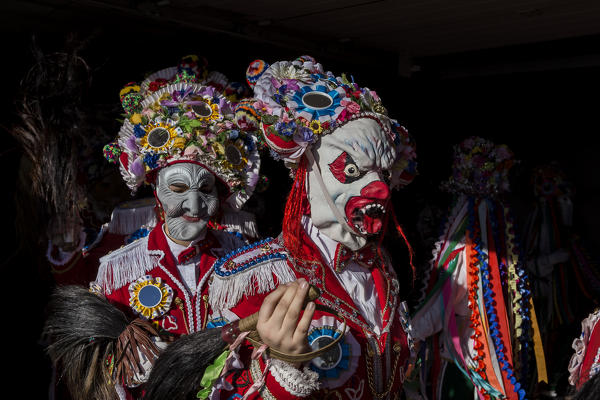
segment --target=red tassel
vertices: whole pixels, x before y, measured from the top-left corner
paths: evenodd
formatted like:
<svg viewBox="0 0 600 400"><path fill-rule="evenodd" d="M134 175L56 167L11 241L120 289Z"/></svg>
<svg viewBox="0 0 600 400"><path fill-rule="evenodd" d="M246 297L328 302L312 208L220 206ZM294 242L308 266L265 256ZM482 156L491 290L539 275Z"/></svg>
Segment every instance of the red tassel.
<svg viewBox="0 0 600 400"><path fill-rule="evenodd" d="M398 222L393 206L390 206L391 215L398 233L403 239L405 242L409 252L409 263L411 267L412 271L413 279L413 285L416 278L416 269L413 263L414 251L405 234L402 228Z"/></svg>
<svg viewBox="0 0 600 400"><path fill-rule="evenodd" d="M282 226L282 233L284 245L290 253L294 256L298 255L301 250L301 229L302 231L301 218L307 201L306 190L306 161L303 156L295 173L295 178L289 195L287 199Z"/></svg>

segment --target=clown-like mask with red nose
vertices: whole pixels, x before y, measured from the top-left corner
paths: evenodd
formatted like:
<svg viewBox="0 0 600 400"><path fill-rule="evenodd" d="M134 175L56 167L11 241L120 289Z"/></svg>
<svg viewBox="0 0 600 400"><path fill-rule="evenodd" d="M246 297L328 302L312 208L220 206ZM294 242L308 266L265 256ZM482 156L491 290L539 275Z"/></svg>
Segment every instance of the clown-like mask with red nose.
<svg viewBox="0 0 600 400"><path fill-rule="evenodd" d="M316 163L308 167L308 188L307 192L311 208L311 218L314 225L326 235L353 250L357 250L366 245L369 239L382 232L391 195L389 187L384 178L385 172L392 168L396 155L395 149L378 122L372 119L364 118L350 122L322 138L312 151ZM321 184L316 170L317 166L323 179Z"/></svg>

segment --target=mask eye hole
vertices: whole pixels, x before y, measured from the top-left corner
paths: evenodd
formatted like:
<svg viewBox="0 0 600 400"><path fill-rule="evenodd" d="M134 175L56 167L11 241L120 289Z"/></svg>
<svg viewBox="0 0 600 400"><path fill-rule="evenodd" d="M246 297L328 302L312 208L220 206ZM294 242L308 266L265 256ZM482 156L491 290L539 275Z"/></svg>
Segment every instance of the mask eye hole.
<svg viewBox="0 0 600 400"><path fill-rule="evenodd" d="M182 183L173 183L175 184L170 184L169 187L170 190L176 193L182 193L186 192L189 188L188 186Z"/></svg>
<svg viewBox="0 0 600 400"><path fill-rule="evenodd" d="M334 177L339 181L346 184L351 183L361 178L365 174L359 168L357 164L347 152L343 152L331 163L329 164L329 168Z"/></svg>
<svg viewBox="0 0 600 400"><path fill-rule="evenodd" d="M205 184L204 184L200 187L200 191L205 194L209 194L212 193L213 187L213 186L207 183Z"/></svg>
<svg viewBox="0 0 600 400"><path fill-rule="evenodd" d="M349 164L344 167L344 172L347 177L355 178L360 176L360 171L356 164L352 163Z"/></svg>

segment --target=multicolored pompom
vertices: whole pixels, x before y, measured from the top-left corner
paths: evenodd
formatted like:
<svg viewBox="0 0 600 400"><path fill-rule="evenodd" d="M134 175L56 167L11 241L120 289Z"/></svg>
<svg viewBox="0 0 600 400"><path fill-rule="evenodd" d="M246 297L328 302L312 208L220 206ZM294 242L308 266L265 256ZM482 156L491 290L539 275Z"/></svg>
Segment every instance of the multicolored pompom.
<svg viewBox="0 0 600 400"><path fill-rule="evenodd" d="M115 164L117 163L122 152L120 147L116 141L113 141L103 147L103 154L106 160L111 163Z"/></svg>
<svg viewBox="0 0 600 400"><path fill-rule="evenodd" d="M244 99L237 104L235 111L235 115L234 120L240 129L244 131L253 131L258 130L259 124L259 116L257 111L253 106L254 99Z"/></svg>
<svg viewBox="0 0 600 400"><path fill-rule="evenodd" d="M189 55L182 57L178 65L178 72L186 71L188 74L197 76L198 78L203 79L207 71L207 67L208 63L206 59L197 55Z"/></svg>
<svg viewBox="0 0 600 400"><path fill-rule="evenodd" d="M124 98L127 94L133 93L139 93L140 91L140 86L135 82L129 82L120 90L119 95L119 96L122 102Z"/></svg>
<svg viewBox="0 0 600 400"><path fill-rule="evenodd" d="M246 74L246 79L249 86L253 88L260 77L268 68L270 66L265 61L258 59L250 63L247 69Z"/></svg>

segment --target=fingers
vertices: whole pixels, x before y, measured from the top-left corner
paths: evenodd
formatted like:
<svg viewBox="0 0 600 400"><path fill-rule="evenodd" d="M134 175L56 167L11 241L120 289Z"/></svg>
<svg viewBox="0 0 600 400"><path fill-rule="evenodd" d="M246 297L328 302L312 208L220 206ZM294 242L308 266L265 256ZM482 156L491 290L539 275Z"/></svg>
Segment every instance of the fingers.
<svg viewBox="0 0 600 400"><path fill-rule="evenodd" d="M292 332L296 329L297 323L305 301L309 288L308 282L302 278L297 281L298 285L296 289L295 294L291 301L284 318L282 324L282 329Z"/></svg>
<svg viewBox="0 0 600 400"><path fill-rule="evenodd" d="M304 278L297 281L282 285L266 297L259 311L259 320L257 324L257 330L263 342L273 349L290 354L298 354L308 351L307 333L316 308L313 302L309 302L301 318L300 315L310 287Z"/></svg>
<svg viewBox="0 0 600 400"><path fill-rule="evenodd" d="M308 333L315 310L315 302L309 302L306 307L302 316L302 317L298 323L294 333L294 340L299 341L306 340Z"/></svg>
<svg viewBox="0 0 600 400"><path fill-rule="evenodd" d="M265 323L270 319L279 301L286 291L287 286L281 284L277 289L266 296L260 309L259 310L259 322Z"/></svg>
<svg viewBox="0 0 600 400"><path fill-rule="evenodd" d="M296 294L296 292L299 287L299 280L297 281L288 283L286 290L284 294L280 299L277 305L270 318L270 322L272 322L275 326L280 327L284 330L283 322Z"/></svg>

